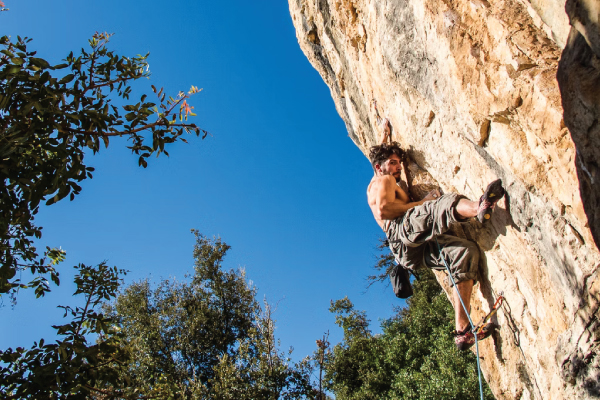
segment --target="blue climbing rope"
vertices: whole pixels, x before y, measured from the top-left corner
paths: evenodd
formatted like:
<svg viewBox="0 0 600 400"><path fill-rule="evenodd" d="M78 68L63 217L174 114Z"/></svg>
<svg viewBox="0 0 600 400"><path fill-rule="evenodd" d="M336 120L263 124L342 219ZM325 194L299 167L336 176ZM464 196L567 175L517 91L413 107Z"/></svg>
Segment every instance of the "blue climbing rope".
<svg viewBox="0 0 600 400"><path fill-rule="evenodd" d="M438 241L436 236L436 242L440 256L446 268L453 285L456 291L461 304L468 318L471 328L473 334L475 338L475 342L477 357L477 364L479 383L480 394L481 400L484 400L483 393L483 389L481 373L480 360L477 335L475 326L472 321L469 312L466 307L454 280L450 269L442 253L441 248Z"/></svg>

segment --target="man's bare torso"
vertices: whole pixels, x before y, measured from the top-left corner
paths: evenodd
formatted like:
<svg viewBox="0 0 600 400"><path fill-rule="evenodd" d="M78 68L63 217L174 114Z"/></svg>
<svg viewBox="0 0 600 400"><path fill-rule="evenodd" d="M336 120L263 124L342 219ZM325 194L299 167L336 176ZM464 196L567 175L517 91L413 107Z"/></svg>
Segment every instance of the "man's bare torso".
<svg viewBox="0 0 600 400"><path fill-rule="evenodd" d="M388 220L378 218L376 211L378 205L377 200L378 193L382 191L387 194L387 191L392 189L390 183L385 180L395 179L389 175L377 176L376 174L372 179L368 187L367 192L368 202L376 221L381 228L385 231L386 227L384 222ZM409 204L409 196L402 190L400 186L394 183L393 188L395 201L404 204Z"/></svg>

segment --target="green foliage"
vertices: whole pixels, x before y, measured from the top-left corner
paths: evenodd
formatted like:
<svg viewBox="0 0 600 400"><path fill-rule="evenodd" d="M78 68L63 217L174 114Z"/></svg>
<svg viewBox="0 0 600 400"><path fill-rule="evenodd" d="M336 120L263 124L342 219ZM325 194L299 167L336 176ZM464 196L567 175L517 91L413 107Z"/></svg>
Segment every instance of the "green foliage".
<svg viewBox="0 0 600 400"><path fill-rule="evenodd" d="M247 399L264 400L280 399L284 400L314 398L315 392L310 383L310 375L312 370L308 358L294 365L290 365L291 349L288 355L278 352L277 348L279 344L274 337L274 321L271 315L271 307L265 302L263 311L257 318L249 332L248 340L240 341L234 357L225 355L219 359L219 363L215 368L215 377L210 381L210 390L205 390L203 398L229 400Z"/></svg>
<svg viewBox="0 0 600 400"><path fill-rule="evenodd" d="M376 248L380 253L377 257L377 261L374 267L376 274L367 277L368 287L372 286L375 282L386 282L388 286L390 281L389 276L396 264L394 255L389 249L387 239L380 239L379 243ZM420 278L420 272L417 270L410 272L419 280Z"/></svg>
<svg viewBox="0 0 600 400"><path fill-rule="evenodd" d="M395 258L392 252L388 250L388 244L387 239L380 239L376 249L381 253L377 257L377 262L374 267L376 274L368 276L367 279L369 287L376 282L389 282L389 275L395 265Z"/></svg>
<svg viewBox="0 0 600 400"><path fill-rule="evenodd" d="M120 365L128 358L119 345L119 329L114 320L98 311L100 304L115 296L123 271L103 263L93 268L81 264L75 268L79 271L75 278L77 288L74 295L83 295L85 307L62 307L65 311L65 317L70 316L71 320L68 324L54 326L60 338L55 344L45 344L43 339L28 350L19 347L15 350L0 351L0 382L0 394L3 399L86 399L91 394L102 394L108 382L113 387L123 387L128 384L120 378L119 371ZM96 343L89 343L87 337L93 335L98 338Z"/></svg>
<svg viewBox="0 0 600 400"><path fill-rule="evenodd" d="M364 312L355 311L352 304L347 298L333 302L330 310L336 314L336 323L344 329L344 340L335 346L326 364L326 381L328 389L333 392L338 400L397 399L417 400L434 399L479 400L479 390L475 356L470 352L459 352L455 347L452 335L454 312L431 271L425 269L420 272L420 280L413 282L415 293L408 301L408 308L400 309L396 316L383 323L383 334L373 336L368 328L368 321ZM494 399L489 388L485 385L485 399Z"/></svg>
<svg viewBox="0 0 600 400"><path fill-rule="evenodd" d="M206 132L186 121L188 116L193 114L187 102L189 96L200 91L194 87L187 93L180 92L176 98L168 97L162 91L152 87L157 96L156 102L147 101L147 95L142 95L138 103L119 106L112 104L117 99L128 100L132 91L130 82L149 76L147 56L125 57L117 55L106 48L110 34L96 34L89 42L91 50L82 49L79 55L69 54L61 65L52 65L27 48L30 39L19 37L14 43L6 35L0 38L0 294L13 292L19 288L34 287L38 298L49 290L47 276L58 285L58 273L54 266L57 249L48 249L41 259L32 241L41 237L41 228L32 223L41 203L52 204L68 196L72 200L81 190L80 182L91 177L94 170L84 162L86 151L96 153L103 146L108 147L111 138L125 136L129 141L129 149L138 156L139 165L146 167L148 157L152 154L166 153L165 146L183 138L183 133L190 132L206 137ZM30 283L23 283L16 275L21 270L29 270L35 277Z"/></svg>
<svg viewBox="0 0 600 400"><path fill-rule="evenodd" d="M250 286L241 270L224 271L221 264L229 246L218 239L210 240L195 231L195 274L189 284L164 279L154 290L147 281L134 283L126 288L116 297L122 271L103 263L94 268L79 264L75 281L77 288L74 294L84 296L84 307L62 307L71 321L54 327L61 339L51 345L41 340L28 350L21 348L0 351L0 398L7 399L236 399L274 400L314 399L316 394L310 382L311 366L308 359L295 363L290 362L291 349L287 355L278 350L279 344L274 335L274 321L271 307L266 302L262 308L255 298L256 289ZM89 336L97 338L95 343L89 343Z"/></svg>
<svg viewBox="0 0 600 400"><path fill-rule="evenodd" d="M242 399L293 399L304 398L312 393L309 378L308 361L292 365L289 358L278 352L274 334L274 323L268 303L263 310L255 299L256 289L248 284L242 270L223 270L222 261L230 247L218 239L210 240L195 231L196 239L194 251L195 272L190 283L163 280L154 290L147 281L135 283L126 288L113 304L109 306L110 313L121 323L124 350L134 355L123 374L123 380L130 380L141 396L165 398Z"/></svg>

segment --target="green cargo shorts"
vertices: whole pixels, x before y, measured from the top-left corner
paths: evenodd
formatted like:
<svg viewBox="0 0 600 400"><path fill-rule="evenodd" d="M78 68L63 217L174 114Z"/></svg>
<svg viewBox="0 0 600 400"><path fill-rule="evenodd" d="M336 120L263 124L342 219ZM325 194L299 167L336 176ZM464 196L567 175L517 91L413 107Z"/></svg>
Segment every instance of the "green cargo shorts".
<svg viewBox="0 0 600 400"><path fill-rule="evenodd" d="M459 200L466 197L456 194L445 194L436 200L427 202L409 210L403 216L391 221L386 232L387 237L390 243L390 248L394 254L398 263L408 269L414 269L424 265L433 269L446 270L442 257L446 260L456 283L469 280L476 281L480 256L479 249L474 242L451 235L445 234L453 223L466 221L458 219L455 209ZM437 241L441 249L440 254Z"/></svg>

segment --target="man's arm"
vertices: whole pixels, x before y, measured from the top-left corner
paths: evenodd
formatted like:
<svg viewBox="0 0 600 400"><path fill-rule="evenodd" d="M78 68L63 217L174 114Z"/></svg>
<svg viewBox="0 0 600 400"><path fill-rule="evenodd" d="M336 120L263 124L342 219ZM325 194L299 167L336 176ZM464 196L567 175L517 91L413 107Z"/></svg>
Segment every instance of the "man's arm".
<svg viewBox="0 0 600 400"><path fill-rule="evenodd" d="M392 176L380 176L374 183L373 191L374 201L372 209L376 219L383 220L389 220L397 218L406 212L410 209L422 204L427 201L433 200L439 195L437 190L432 191L422 200L415 202L408 202L397 198L396 193L397 186L395 180Z"/></svg>
<svg viewBox="0 0 600 400"><path fill-rule="evenodd" d="M385 118L383 124L383 132L384 134L382 140L380 144L382 145L388 141L388 138L392 139L391 138L391 124L389 120L390 119Z"/></svg>

